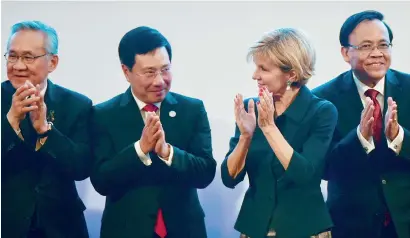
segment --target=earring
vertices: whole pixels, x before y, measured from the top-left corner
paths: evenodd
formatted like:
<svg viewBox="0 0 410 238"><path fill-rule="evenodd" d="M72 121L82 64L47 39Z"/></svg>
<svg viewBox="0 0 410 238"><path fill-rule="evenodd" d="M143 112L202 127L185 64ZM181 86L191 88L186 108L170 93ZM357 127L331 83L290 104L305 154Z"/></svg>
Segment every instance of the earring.
<svg viewBox="0 0 410 238"><path fill-rule="evenodd" d="M293 83L289 80L288 79L287 84L286 90L289 91L291 88L291 84Z"/></svg>

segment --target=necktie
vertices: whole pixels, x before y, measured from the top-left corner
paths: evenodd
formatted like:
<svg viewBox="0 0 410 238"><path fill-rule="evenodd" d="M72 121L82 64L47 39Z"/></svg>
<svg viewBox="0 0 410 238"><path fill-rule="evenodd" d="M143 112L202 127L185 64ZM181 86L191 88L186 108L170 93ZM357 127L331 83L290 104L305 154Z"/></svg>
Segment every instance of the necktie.
<svg viewBox="0 0 410 238"><path fill-rule="evenodd" d="M158 107L153 104L146 104L148 105L144 106L142 110L143 110L147 112L156 112L158 109Z"/></svg>
<svg viewBox="0 0 410 238"><path fill-rule="evenodd" d="M380 105L376 97L379 93L379 92L373 89L368 89L365 93L366 96L371 98L372 102L373 100L374 110L373 115L374 119L373 130L373 139L374 137L376 143L380 142L381 137L382 133L383 124L382 119L382 114Z"/></svg>
<svg viewBox="0 0 410 238"><path fill-rule="evenodd" d="M162 238L164 238L165 237L167 233L161 209L159 209L157 214L157 218L155 226L155 233ZM143 109L144 111L151 112L156 112L158 109L158 107L152 104L147 104Z"/></svg>
<svg viewBox="0 0 410 238"><path fill-rule="evenodd" d="M373 102L374 106L374 110L373 115L374 119L373 130L373 138L375 139L376 143L380 142L382 132L383 124L382 119L381 108L379 103L377 99L377 94L378 96L379 92L373 89L368 89L365 93L366 96L370 97ZM385 215L383 224L385 225L383 226L387 226L391 223L391 218L389 212L386 212Z"/></svg>

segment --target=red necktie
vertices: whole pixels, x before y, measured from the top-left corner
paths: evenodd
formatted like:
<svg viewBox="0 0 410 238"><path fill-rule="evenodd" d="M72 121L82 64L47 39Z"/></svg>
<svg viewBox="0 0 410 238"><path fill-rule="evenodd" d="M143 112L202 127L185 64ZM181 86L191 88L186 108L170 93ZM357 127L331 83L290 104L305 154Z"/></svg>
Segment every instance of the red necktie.
<svg viewBox="0 0 410 238"><path fill-rule="evenodd" d="M372 102L373 100L374 110L373 115L374 119L373 130L373 139L374 137L376 143L380 142L382 131L383 124L382 119L382 114L380 105L376 97L379 93L379 92L373 89L368 89L365 93L366 96L371 98Z"/></svg>
<svg viewBox="0 0 410 238"><path fill-rule="evenodd" d="M379 103L377 99L377 94L378 96L379 92L373 89L368 89L365 93L365 95L371 98L373 102L374 106L374 111L373 116L375 120L374 122L373 131L373 136L376 142L376 143L380 142L382 131L383 124L382 119L381 108ZM388 226L391 221L391 219L390 215L387 211L385 214L383 225L384 223L384 226Z"/></svg>
<svg viewBox="0 0 410 238"><path fill-rule="evenodd" d="M153 104L146 104L148 105L144 106L142 110L143 110L147 112L156 112L158 109L158 107Z"/></svg>
<svg viewBox="0 0 410 238"><path fill-rule="evenodd" d="M165 237L167 233L161 209L159 209L157 214L157 218L155 226L155 233L158 235L162 238L164 238ZM147 104L143 109L144 111L151 112L156 112L158 109L158 107L152 104Z"/></svg>

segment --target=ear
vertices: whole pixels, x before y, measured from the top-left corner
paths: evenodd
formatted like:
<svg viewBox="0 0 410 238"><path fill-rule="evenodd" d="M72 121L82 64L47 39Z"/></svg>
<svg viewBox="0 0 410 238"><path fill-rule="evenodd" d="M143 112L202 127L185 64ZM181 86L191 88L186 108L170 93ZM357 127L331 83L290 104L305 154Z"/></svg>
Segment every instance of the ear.
<svg viewBox="0 0 410 238"><path fill-rule="evenodd" d="M126 65L122 64L121 63L121 67L123 72L125 76L127 81L130 82L129 76L128 76L131 71L130 70Z"/></svg>
<svg viewBox="0 0 410 238"><path fill-rule="evenodd" d="M296 82L297 80L297 75L295 71L295 69L294 71L293 69L289 71L288 74L288 80L290 80L292 82Z"/></svg>
<svg viewBox="0 0 410 238"><path fill-rule="evenodd" d="M349 48L347 47L341 47L341 52L342 56L345 61L345 62L350 63L350 57L348 53L349 53Z"/></svg>
<svg viewBox="0 0 410 238"><path fill-rule="evenodd" d="M51 55L51 58L48 63L48 72L50 73L52 72L56 69L59 62L59 59L58 55Z"/></svg>

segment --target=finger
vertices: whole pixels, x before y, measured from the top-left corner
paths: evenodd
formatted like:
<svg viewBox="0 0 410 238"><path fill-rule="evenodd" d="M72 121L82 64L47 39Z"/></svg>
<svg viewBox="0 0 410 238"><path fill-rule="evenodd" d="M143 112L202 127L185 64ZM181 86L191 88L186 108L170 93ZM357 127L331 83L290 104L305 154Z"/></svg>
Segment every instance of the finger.
<svg viewBox="0 0 410 238"><path fill-rule="evenodd" d="M31 89L27 89L19 94L16 98L17 100L21 101L32 95L36 93L37 89L35 88L29 88Z"/></svg>
<svg viewBox="0 0 410 238"><path fill-rule="evenodd" d="M390 120L391 119L395 125L396 124L398 123L398 117L397 110L392 110L391 116Z"/></svg>
<svg viewBox="0 0 410 238"><path fill-rule="evenodd" d="M366 129L369 133L369 135L372 135L373 133L373 129L374 117L371 117L366 123Z"/></svg>
<svg viewBox="0 0 410 238"><path fill-rule="evenodd" d="M365 102L365 106L362 112L362 118L364 118L367 114L367 112L372 104L372 100L368 97L366 97Z"/></svg>
<svg viewBox="0 0 410 238"><path fill-rule="evenodd" d="M234 101L235 102L234 106L234 110L235 118L238 119L240 112L240 106L239 102L238 95L236 95Z"/></svg>
<svg viewBox="0 0 410 238"><path fill-rule="evenodd" d="M37 96L33 96L35 97L28 98L22 101L20 101L19 105L25 107L29 105L34 104L38 106L37 103L38 102L40 101L40 97Z"/></svg>
<svg viewBox="0 0 410 238"><path fill-rule="evenodd" d="M259 97L259 103L262 108L266 107L264 105L266 104L265 101L263 94L263 89L260 89L258 97Z"/></svg>
<svg viewBox="0 0 410 238"><path fill-rule="evenodd" d="M392 105L394 101L393 101L392 97L388 97L387 102L389 107L390 106Z"/></svg>
<svg viewBox="0 0 410 238"><path fill-rule="evenodd" d="M154 134L160 129L161 125L160 121L156 121L155 124L153 124L150 130L150 133L153 135Z"/></svg>
<svg viewBox="0 0 410 238"><path fill-rule="evenodd" d="M27 84L29 88L31 88L35 86L30 82L32 81L26 80L25 82L26 86Z"/></svg>
<svg viewBox="0 0 410 238"><path fill-rule="evenodd" d="M265 100L266 100L268 104L272 104L273 100L272 93L270 93L268 89L266 88L268 87L264 87L264 94Z"/></svg>
<svg viewBox="0 0 410 238"><path fill-rule="evenodd" d="M25 84L23 85L17 89L15 93L14 92L14 96L18 97L22 92L28 89L28 86Z"/></svg>
<svg viewBox="0 0 410 238"><path fill-rule="evenodd" d="M265 100L266 104L266 106L265 110L271 110L272 108L273 100L271 94L267 89L266 87L264 90L263 96Z"/></svg>
<svg viewBox="0 0 410 238"><path fill-rule="evenodd" d="M374 108L374 107L375 106L371 105L364 116L364 121L368 121L372 116L373 118Z"/></svg>
<svg viewBox="0 0 410 238"><path fill-rule="evenodd" d="M38 106L36 105L32 105L34 106L23 107L21 108L21 112L24 113L25 113L37 110L38 108Z"/></svg>
<svg viewBox="0 0 410 238"><path fill-rule="evenodd" d="M146 112L145 117L146 115L146 120L145 127L150 127L151 125L152 117L150 113L148 112Z"/></svg>
<svg viewBox="0 0 410 238"><path fill-rule="evenodd" d="M155 123L160 123L160 119L158 115L157 117L156 113L155 115L152 115L151 118L150 127L153 127L157 124Z"/></svg>
<svg viewBox="0 0 410 238"><path fill-rule="evenodd" d="M250 99L248 102L248 113L254 115L255 113L255 104L253 99Z"/></svg>
<svg viewBox="0 0 410 238"><path fill-rule="evenodd" d="M261 105L262 104L258 102L257 104L258 118L264 117L264 111Z"/></svg>
<svg viewBox="0 0 410 238"><path fill-rule="evenodd" d="M154 141L159 140L163 139L162 140L165 138L162 138L162 130L157 130L159 131L156 131L152 138L153 138Z"/></svg>

